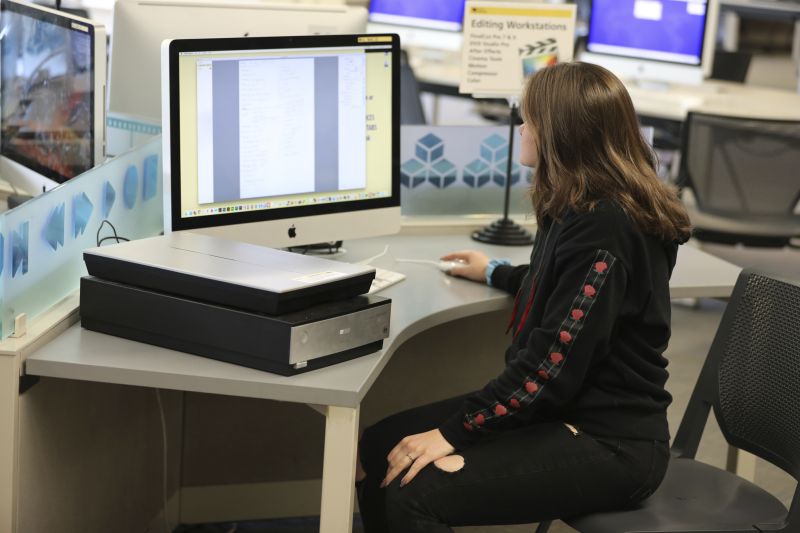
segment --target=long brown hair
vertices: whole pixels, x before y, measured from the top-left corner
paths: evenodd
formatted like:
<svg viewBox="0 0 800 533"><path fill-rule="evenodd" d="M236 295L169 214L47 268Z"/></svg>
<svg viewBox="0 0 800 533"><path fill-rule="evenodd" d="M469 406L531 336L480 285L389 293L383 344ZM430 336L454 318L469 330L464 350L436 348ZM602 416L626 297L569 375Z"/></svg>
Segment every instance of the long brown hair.
<svg viewBox="0 0 800 533"><path fill-rule="evenodd" d="M547 217L557 220L569 209L579 212L591 211L600 200L610 200L618 204L627 215L643 232L667 240L685 241L689 237L691 229L688 215L674 188L657 177L655 155L642 136L630 96L620 80L609 71L599 66L580 62L570 62L539 70L526 83L521 104L522 117L528 127L532 127L537 139L539 159L531 191L533 207L539 224Z"/></svg>

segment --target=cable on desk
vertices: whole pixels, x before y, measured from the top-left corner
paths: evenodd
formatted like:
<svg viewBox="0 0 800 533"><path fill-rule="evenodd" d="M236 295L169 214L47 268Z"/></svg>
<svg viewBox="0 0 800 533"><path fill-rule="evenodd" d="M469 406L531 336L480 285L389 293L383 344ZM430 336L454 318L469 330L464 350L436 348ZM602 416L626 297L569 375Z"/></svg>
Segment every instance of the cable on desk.
<svg viewBox="0 0 800 533"><path fill-rule="evenodd" d="M389 245L386 245L383 251L380 253L368 258L362 260L357 262L357 264L369 265L370 264L374 261L384 256L388 253L389 249Z"/></svg>
<svg viewBox="0 0 800 533"><path fill-rule="evenodd" d="M96 238L96 246L100 247L104 241L110 240L114 240L118 243L123 242L128 242L130 239L123 237L119 236L115 227L108 219L104 219L100 224L97 231ZM113 236L108 236L101 239L100 237L100 233L104 225L106 224L110 227L113 233Z"/></svg>

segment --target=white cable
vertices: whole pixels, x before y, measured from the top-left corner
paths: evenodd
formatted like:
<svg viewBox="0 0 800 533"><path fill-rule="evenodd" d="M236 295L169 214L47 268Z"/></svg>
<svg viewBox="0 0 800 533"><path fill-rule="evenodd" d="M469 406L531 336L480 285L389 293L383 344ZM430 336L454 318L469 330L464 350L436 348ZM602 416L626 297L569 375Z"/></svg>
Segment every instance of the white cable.
<svg viewBox="0 0 800 533"><path fill-rule="evenodd" d="M167 490L168 480L167 469L168 463L167 432L166 427L165 414L160 393L160 389L156 388L155 391L159 409L162 432L162 444L163 456L162 460L163 464L163 479L162 488L163 510L164 524L166 533L171 533L172 529L169 523L167 508Z"/></svg>
<svg viewBox="0 0 800 533"><path fill-rule="evenodd" d="M395 259L396 262L401 263L429 264L434 266L438 266L439 261L428 260L418 259Z"/></svg>
<svg viewBox="0 0 800 533"><path fill-rule="evenodd" d="M387 254L389 249L389 245L386 245L383 251L380 253L376 255L363 260L357 262L356 264L359 264L368 265L372 262L382 257Z"/></svg>

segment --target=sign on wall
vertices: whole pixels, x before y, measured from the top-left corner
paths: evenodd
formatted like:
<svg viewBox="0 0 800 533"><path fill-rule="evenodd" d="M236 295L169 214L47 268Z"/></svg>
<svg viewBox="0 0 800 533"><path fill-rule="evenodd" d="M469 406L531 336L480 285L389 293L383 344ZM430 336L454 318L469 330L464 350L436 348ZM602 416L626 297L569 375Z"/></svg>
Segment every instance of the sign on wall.
<svg viewBox="0 0 800 533"><path fill-rule="evenodd" d="M464 22L460 92L488 96L519 96L525 78L540 69L561 62L571 61L573 56L575 29L576 8L574 4L565 5L477 1L467 1Z"/></svg>

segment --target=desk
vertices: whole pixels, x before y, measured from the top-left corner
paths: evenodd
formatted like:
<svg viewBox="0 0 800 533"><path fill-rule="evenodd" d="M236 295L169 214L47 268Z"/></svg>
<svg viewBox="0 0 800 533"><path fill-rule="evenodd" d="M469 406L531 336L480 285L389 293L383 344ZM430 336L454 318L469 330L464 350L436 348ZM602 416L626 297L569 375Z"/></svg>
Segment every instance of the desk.
<svg viewBox="0 0 800 533"><path fill-rule="evenodd" d="M693 111L732 116L775 119L791 119L800 120L800 94L792 92L721 81L709 80L699 86L672 84L668 88L658 89L649 88L626 82L626 86L630 94L638 114L646 116L682 122L689 111ZM444 56L440 59L432 60L423 55L414 56L413 48L410 52L410 61L421 86L449 87L456 91L460 78L460 57L453 55ZM454 94L449 91L442 91L443 94Z"/></svg>
<svg viewBox="0 0 800 533"><path fill-rule="evenodd" d="M377 255L389 244L389 253L374 262L378 266L402 272L408 279L380 293L393 299L391 334L380 352L323 369L292 377L284 377L81 329L77 324L28 357L25 364L26 373L42 376L305 403L317 407L326 417L321 516L321 531L326 533L351 531L354 496L354 472L360 404L380 373L399 346L414 335L445 322L509 307L512 299L504 292L479 284L446 276L432 265L396 262L395 259L436 259L445 252L467 248L479 249L495 257L507 257L515 262L526 262L531 249L482 245L463 235L433 236L398 236L346 242L348 262ZM671 284L672 297L728 297L735 283L739 268L694 248L682 246Z"/></svg>

